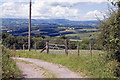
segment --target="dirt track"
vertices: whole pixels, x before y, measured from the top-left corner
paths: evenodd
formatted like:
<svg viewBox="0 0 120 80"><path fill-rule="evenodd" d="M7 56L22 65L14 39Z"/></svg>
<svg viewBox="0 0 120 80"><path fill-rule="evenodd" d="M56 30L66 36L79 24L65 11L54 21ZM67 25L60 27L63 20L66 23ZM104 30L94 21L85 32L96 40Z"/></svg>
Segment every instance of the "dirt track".
<svg viewBox="0 0 120 80"><path fill-rule="evenodd" d="M14 58L12 59L22 60L33 63L34 64L40 67L42 67L50 72L50 74L55 74L53 75L57 78L82 78L81 75L78 74L69 70L69 69L61 65L57 64L50 63L45 61L36 59L24 58ZM28 64L23 64L17 63L18 66L23 72L24 73L26 74L27 78L42 78L42 75L39 75L43 72L39 70L38 69L36 70L32 69L35 67L31 67L34 65ZM35 76L30 76L33 75Z"/></svg>

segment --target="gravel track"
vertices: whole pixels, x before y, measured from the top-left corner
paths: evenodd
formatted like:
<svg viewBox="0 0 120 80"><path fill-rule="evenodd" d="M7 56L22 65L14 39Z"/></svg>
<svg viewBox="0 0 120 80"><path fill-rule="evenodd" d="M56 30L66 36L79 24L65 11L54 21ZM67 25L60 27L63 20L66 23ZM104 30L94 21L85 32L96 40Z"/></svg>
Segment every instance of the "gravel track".
<svg viewBox="0 0 120 80"><path fill-rule="evenodd" d="M80 74L73 72L67 68L59 64L55 64L41 60L36 59L24 58L14 58L12 59L22 60L33 63L34 64L38 66L42 67L47 70L50 71L51 74L55 74L53 75L57 78L82 78L82 76ZM26 75L30 75L26 77L29 78L31 78L31 75L36 75L32 77L36 78L40 78L39 77L41 78L43 76L40 76L40 74L41 72L37 70L37 71L33 69L32 68L30 64L24 65L22 65L18 63L18 67L20 67L20 69L24 72L22 73L26 73Z"/></svg>

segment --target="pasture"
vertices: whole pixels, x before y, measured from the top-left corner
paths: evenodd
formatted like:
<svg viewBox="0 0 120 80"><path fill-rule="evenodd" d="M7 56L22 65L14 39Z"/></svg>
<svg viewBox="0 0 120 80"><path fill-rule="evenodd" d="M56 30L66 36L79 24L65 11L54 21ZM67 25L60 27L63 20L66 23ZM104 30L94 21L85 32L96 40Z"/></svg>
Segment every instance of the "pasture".
<svg viewBox="0 0 120 80"><path fill-rule="evenodd" d="M69 28L61 27L66 30L60 31L59 32L62 36L62 34L66 34L64 35L70 39L78 40L76 39L81 40L92 39L92 38L96 39L99 33L98 31L100 30L95 28L91 29L88 28L87 30L87 28L83 29L85 28L81 29L77 29L77 30L73 28ZM53 38L57 37L61 37L59 36L56 36Z"/></svg>

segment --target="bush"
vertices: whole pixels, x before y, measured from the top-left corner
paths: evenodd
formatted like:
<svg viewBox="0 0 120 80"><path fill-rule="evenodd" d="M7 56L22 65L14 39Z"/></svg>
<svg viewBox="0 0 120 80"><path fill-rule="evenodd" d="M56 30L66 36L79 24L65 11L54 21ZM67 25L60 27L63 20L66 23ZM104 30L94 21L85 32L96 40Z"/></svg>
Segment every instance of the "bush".
<svg viewBox="0 0 120 80"><path fill-rule="evenodd" d="M100 41L102 45L109 54L110 57L108 58L112 58L118 60L116 59L120 59L116 56L120 56L120 9L117 10L119 11L113 11L110 13L110 17L106 19L103 21L102 20L100 25L101 27L101 34L99 36Z"/></svg>
<svg viewBox="0 0 120 80"><path fill-rule="evenodd" d="M119 63L120 61L120 7L118 6L119 7L118 10L114 11L116 10L109 10L110 12L108 16L110 17L106 18L102 21L100 21L100 26L101 34L99 36L100 44L102 44L102 45L107 52L108 53L107 55L107 59L108 61L113 59L114 60L118 61ZM116 73L116 76L120 77L120 65L117 65L116 69L114 73ZM120 4L120 1L119 2Z"/></svg>
<svg viewBox="0 0 120 80"><path fill-rule="evenodd" d="M101 46L97 44L99 43L98 40L82 40L84 41L80 42L80 49L87 50L91 49L90 48L89 44L91 43L92 45L92 49L95 50L102 50L104 48Z"/></svg>
<svg viewBox="0 0 120 80"><path fill-rule="evenodd" d="M7 49L3 47L2 52L2 79L6 79L7 77L7 79L12 78L16 78L21 77L21 73L18 67L17 67L15 62L10 58L11 56L10 51Z"/></svg>

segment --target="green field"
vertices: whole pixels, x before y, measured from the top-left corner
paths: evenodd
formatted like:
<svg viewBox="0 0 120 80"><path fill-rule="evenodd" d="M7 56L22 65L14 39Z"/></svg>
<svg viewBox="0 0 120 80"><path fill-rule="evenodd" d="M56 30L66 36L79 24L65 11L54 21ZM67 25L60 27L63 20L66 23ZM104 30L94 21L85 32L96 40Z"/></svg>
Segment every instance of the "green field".
<svg viewBox="0 0 120 80"><path fill-rule="evenodd" d="M81 40L84 40L94 38L96 39L98 34L100 33L94 32L90 32L92 33L87 33L75 34L67 34L66 37L71 37L75 36L80 37ZM91 37L91 35L92 35L92 36Z"/></svg>
<svg viewBox="0 0 120 80"><path fill-rule="evenodd" d="M90 29L86 29L82 28L84 29L79 29L75 30L70 28L71 29L68 28L63 31L58 32L62 34L63 33L68 33L64 35L69 38L69 39L76 40L81 40L92 39L92 38L96 39L99 33L98 30L100 29L94 29L96 28ZM69 32L74 32L72 34ZM55 37L59 37L61 36L57 36ZM81 39L76 39L79 38ZM62 28L64 28L63 26ZM70 33L70 34L69 35L69 33ZM78 38L75 38L76 37ZM74 38L75 39L73 39L73 38Z"/></svg>
<svg viewBox="0 0 120 80"><path fill-rule="evenodd" d="M58 64L62 64L62 65L67 67L73 71L76 72L80 73L83 77L88 76L86 77L99 78L115 78L115 76L116 76L114 72L115 70L115 65L119 64L115 61L113 60L109 61L111 60L106 60L105 55L106 57L106 53L102 51L97 50L93 50L93 54L92 58L90 55L90 51L88 50L80 50L80 56L77 56L77 50L69 50L72 54L72 56L68 55L70 56L65 55L65 54L64 50L50 50L50 54L46 54L46 52L42 53L40 53L40 50L37 50L36 52L33 50L29 52L30 51L26 51L19 50L15 51L11 51L12 54L13 52L13 56L19 57L32 58L39 59L54 63Z"/></svg>
<svg viewBox="0 0 120 80"><path fill-rule="evenodd" d="M98 31L99 29L94 28L92 29L79 29L79 31Z"/></svg>
<svg viewBox="0 0 120 80"><path fill-rule="evenodd" d="M74 39L70 39L70 41L77 41L81 42L83 40Z"/></svg>

